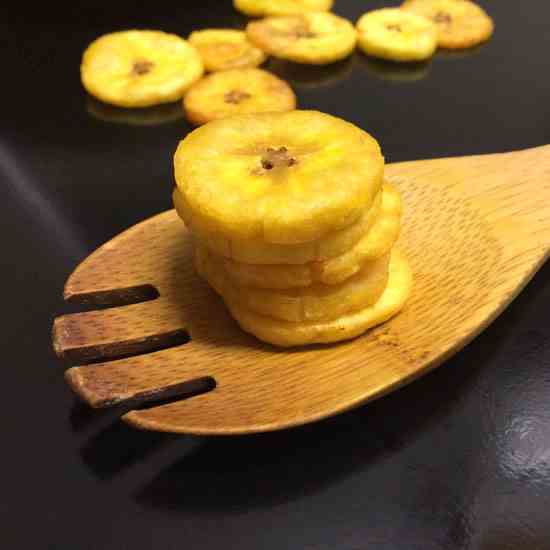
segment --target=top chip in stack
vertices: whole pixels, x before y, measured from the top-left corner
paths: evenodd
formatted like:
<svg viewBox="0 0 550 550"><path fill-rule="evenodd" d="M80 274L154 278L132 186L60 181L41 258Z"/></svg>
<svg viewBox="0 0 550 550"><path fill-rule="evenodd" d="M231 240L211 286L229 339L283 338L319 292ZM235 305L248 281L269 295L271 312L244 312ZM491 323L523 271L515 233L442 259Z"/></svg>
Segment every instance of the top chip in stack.
<svg viewBox="0 0 550 550"><path fill-rule="evenodd" d="M335 342L355 337L397 313L410 293L411 274L404 256L392 248L400 231L401 201L398 191L384 180L384 159L377 141L364 131L343 120L315 111L286 112L237 116L209 123L189 134L180 144L174 158L177 187L174 193L174 203L179 214L195 237L197 270L222 297L233 316L244 330L273 345L288 346Z"/></svg>

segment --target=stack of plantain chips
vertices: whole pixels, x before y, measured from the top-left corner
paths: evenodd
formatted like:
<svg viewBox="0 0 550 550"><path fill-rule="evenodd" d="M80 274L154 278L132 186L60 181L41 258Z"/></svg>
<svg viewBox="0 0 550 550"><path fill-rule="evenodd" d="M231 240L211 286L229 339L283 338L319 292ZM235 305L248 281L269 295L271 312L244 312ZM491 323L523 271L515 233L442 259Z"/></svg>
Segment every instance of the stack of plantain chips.
<svg viewBox="0 0 550 550"><path fill-rule="evenodd" d="M384 180L384 159L377 141L363 130L338 118L317 111L241 115L211 122L193 131L179 144L174 160L177 186L174 195L175 208L195 238L195 260L198 273L221 295L232 315L244 330L269 343L284 346L334 342L352 338L385 321L400 311L410 293L412 278L405 256L394 248L401 226L401 199L397 190Z"/></svg>

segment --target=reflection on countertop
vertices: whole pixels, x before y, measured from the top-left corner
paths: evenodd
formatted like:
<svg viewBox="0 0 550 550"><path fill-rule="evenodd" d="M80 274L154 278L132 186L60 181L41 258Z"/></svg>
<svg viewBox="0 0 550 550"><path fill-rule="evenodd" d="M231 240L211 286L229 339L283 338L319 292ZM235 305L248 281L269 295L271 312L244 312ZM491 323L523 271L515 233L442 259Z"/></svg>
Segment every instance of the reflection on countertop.
<svg viewBox="0 0 550 550"><path fill-rule="evenodd" d="M457 50L443 49L439 48L435 54L434 59L439 60L452 60L465 59L473 57L480 53L489 43L482 43L470 48Z"/></svg>
<svg viewBox="0 0 550 550"><path fill-rule="evenodd" d="M184 119L184 114L181 102L167 104L146 108L122 108L107 104L100 101L91 96L86 96L86 110L92 117L105 122L135 126L156 126L170 123Z"/></svg>
<svg viewBox="0 0 550 550"><path fill-rule="evenodd" d="M300 88L313 88L331 86L335 85L349 76L352 71L355 64L355 57L353 55L343 60L327 65L307 65L295 63L271 57L263 67L261 67L275 74L279 77L287 81L293 86Z"/></svg>
<svg viewBox="0 0 550 550"><path fill-rule="evenodd" d="M406 63L402 62L393 62L366 56L362 54L358 56L359 62L371 76L382 80L399 83L416 82L422 80L428 76L431 69L431 61Z"/></svg>

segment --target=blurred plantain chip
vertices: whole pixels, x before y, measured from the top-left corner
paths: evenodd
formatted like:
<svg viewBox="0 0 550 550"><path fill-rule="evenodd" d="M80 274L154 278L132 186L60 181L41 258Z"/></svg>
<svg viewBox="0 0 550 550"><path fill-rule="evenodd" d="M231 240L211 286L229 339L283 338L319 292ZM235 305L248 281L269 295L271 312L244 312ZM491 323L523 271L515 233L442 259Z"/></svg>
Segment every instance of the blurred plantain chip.
<svg viewBox="0 0 550 550"><path fill-rule="evenodd" d="M81 65L81 79L86 90L93 96L107 103L123 107L145 107L177 101L182 97L187 89L203 75L203 64L199 54L185 39L159 31L132 30L112 33L102 36L90 44L84 53Z"/></svg>
<svg viewBox="0 0 550 550"><path fill-rule="evenodd" d="M347 57L354 51L357 39L356 31L352 24L347 20L331 13L315 12L295 16L277 17L270 17L257 21L250 22L247 27L247 35L252 42L267 53L276 57L304 64L321 65L332 63Z"/></svg>
<svg viewBox="0 0 550 550"><path fill-rule="evenodd" d="M248 40L245 32L231 29L207 29L192 32L188 39L190 44L196 48L201 56L206 71L219 71L233 69L240 69L257 67L265 61L266 56L262 50L256 47Z"/></svg>
<svg viewBox="0 0 550 550"><path fill-rule="evenodd" d="M236 9L247 15L255 17L291 15L314 11L328 11L332 8L333 0L234 0L234 5Z"/></svg>
<svg viewBox="0 0 550 550"><path fill-rule="evenodd" d="M359 47L368 55L387 60L402 62L420 61L430 58L434 53L437 47L437 29L435 23L424 17L396 8L386 8L365 13L357 22L358 40Z"/></svg>
<svg viewBox="0 0 550 550"><path fill-rule="evenodd" d="M400 9L426 17L436 24L438 35L438 45L443 48L450 49L463 49L472 47L489 39L494 31L494 23L488 14L478 5L468 0L407 0Z"/></svg>
<svg viewBox="0 0 550 550"><path fill-rule="evenodd" d="M270 112L282 112L294 110L296 106L296 96L288 84L274 75L261 69L252 68L250 69L237 69L217 72L207 76L192 86L185 96L184 101L184 107L187 119L195 125L200 125L210 121L240 114Z"/></svg>

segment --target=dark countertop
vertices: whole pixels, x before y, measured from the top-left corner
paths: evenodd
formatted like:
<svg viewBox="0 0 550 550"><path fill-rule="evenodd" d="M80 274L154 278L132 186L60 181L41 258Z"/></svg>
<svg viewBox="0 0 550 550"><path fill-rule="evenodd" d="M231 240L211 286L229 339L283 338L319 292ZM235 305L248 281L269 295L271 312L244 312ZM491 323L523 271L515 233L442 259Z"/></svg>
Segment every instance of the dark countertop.
<svg viewBox="0 0 550 550"><path fill-rule="evenodd" d="M82 49L99 34L127 27L155 27L185 35L194 28L241 25L244 21L225 0L178 3L156 2L145 6L127 2L58 6L3 5L0 10L3 61L0 142L2 286L4 290L2 431L1 548L93 550L213 548L316 550L550 550L550 266L544 267L513 305L477 340L445 365L411 385L354 412L288 432L224 439L170 436L135 431L117 421L116 411L93 412L77 402L63 381L64 368L51 351L50 332L53 316L67 310L61 300L63 282L75 266L100 244L136 222L170 207L171 154L189 128L172 108L154 114L169 119L162 125L143 126L147 116L123 122L124 113L89 102L79 83L78 67ZM511 150L550 142L549 2L483 2L496 20L496 36L487 44L471 52L437 55L429 65L408 69L372 62L359 54L335 67L315 70L274 63L268 66L294 84L302 108L317 108L356 122L381 140L388 161ZM388 4L380 1L336 0L337 12L356 20L363 10Z"/></svg>

